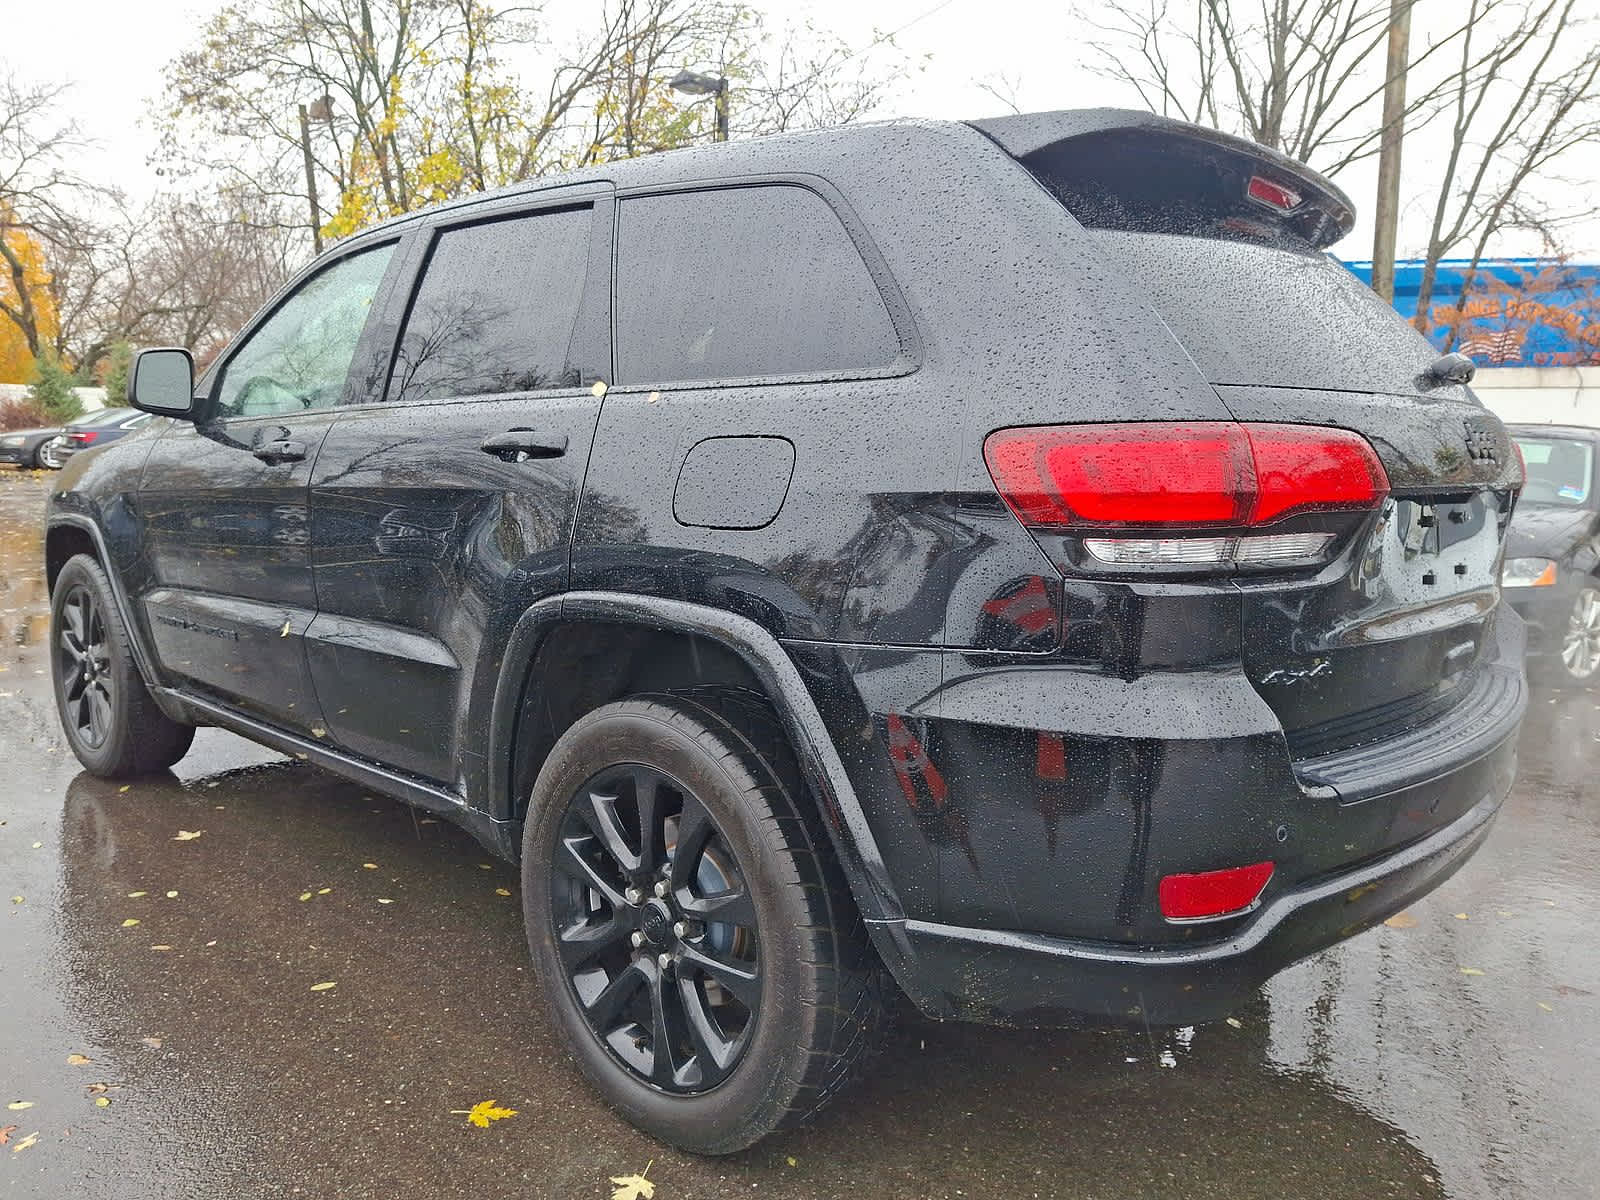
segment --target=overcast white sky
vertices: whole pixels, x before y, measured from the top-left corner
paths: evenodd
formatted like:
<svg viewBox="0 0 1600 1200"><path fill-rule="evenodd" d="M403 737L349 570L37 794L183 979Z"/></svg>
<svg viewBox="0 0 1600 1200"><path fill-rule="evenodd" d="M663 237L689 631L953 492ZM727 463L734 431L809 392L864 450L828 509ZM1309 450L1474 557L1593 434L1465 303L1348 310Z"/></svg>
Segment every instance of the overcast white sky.
<svg viewBox="0 0 1600 1200"><path fill-rule="evenodd" d="M801 0L756 0L768 12L811 21L859 45L881 32L910 24L896 39L898 46L927 65L895 93L885 114L967 119L1003 111L978 85L1002 74L1016 85L1016 98L1027 110L1135 103L1135 99L1085 68L1084 28L1072 20L1068 0L1040 3L1016 0ZM0 61L28 80L48 76L74 84L66 99L71 114L97 143L84 169L113 180L132 196L150 196L163 185L145 162L154 145L145 102L161 93L163 64L191 41L220 0L0 0ZM1419 138L1407 148L1408 183L1401 235L1401 254L1415 253L1425 231L1431 149ZM1340 183L1355 199L1362 218L1354 233L1334 248L1341 257L1354 260L1370 257L1371 170L1342 175ZM1561 207L1596 207L1596 155L1577 167ZM1569 233L1570 250L1583 259L1600 259L1599 216ZM586 9L585 0L552 0L545 6L548 26L573 28ZM1420 0L1417 20L1425 27L1430 6L1441 14L1455 8L1455 0ZM1491 249L1492 254L1536 253L1538 244L1520 240Z"/></svg>

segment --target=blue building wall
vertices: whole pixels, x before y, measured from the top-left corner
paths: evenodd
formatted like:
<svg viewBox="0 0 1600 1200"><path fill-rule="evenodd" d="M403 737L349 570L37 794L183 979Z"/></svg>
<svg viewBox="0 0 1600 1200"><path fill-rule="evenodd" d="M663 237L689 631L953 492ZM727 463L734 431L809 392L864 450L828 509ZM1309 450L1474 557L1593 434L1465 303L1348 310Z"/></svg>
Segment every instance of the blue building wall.
<svg viewBox="0 0 1600 1200"><path fill-rule="evenodd" d="M1456 310L1469 263L1461 259L1441 262L1430 303L1426 333L1441 352L1460 349L1485 366L1553 366L1600 365L1600 264L1574 264L1551 259L1519 258L1481 261L1458 323ZM1408 320L1415 319L1423 263L1410 260L1396 263L1395 309ZM1371 262L1344 263L1361 281L1370 283Z"/></svg>

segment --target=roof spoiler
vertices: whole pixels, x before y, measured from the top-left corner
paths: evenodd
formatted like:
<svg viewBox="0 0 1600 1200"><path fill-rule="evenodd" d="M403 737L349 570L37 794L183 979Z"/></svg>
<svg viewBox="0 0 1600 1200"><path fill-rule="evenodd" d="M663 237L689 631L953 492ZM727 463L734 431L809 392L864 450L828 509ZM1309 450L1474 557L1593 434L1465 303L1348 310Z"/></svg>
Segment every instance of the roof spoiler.
<svg viewBox="0 0 1600 1200"><path fill-rule="evenodd" d="M1257 175L1298 195L1294 222L1302 236L1323 249L1348 233L1356 221L1354 203L1337 185L1297 160L1265 146L1206 127L1136 110L1104 108L1021 114L967 122L1018 160L1077 151L1093 156L1097 149L1142 142L1155 153L1166 151L1204 158L1247 179Z"/></svg>

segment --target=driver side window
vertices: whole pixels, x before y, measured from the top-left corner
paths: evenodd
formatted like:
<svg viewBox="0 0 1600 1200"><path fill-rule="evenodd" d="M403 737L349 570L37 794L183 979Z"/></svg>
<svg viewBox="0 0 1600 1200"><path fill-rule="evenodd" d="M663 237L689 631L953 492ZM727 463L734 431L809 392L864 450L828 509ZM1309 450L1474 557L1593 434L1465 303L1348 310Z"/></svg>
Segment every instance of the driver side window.
<svg viewBox="0 0 1600 1200"><path fill-rule="evenodd" d="M330 408L338 403L355 350L394 246L389 243L340 260L306 281L258 328L226 364L220 380L216 410L217 417L271 416Z"/></svg>

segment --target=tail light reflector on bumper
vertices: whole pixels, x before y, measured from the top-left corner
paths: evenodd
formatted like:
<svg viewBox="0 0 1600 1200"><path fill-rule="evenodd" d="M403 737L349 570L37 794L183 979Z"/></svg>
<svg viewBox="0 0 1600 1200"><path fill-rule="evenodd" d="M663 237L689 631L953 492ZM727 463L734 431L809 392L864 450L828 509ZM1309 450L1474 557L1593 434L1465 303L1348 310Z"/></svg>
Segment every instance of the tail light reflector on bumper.
<svg viewBox="0 0 1600 1200"><path fill-rule="evenodd" d="M1162 917L1171 922L1206 920L1239 914L1255 906L1275 870L1274 862L1266 861L1245 866L1198 873L1174 874L1163 877L1158 885L1158 899Z"/></svg>

